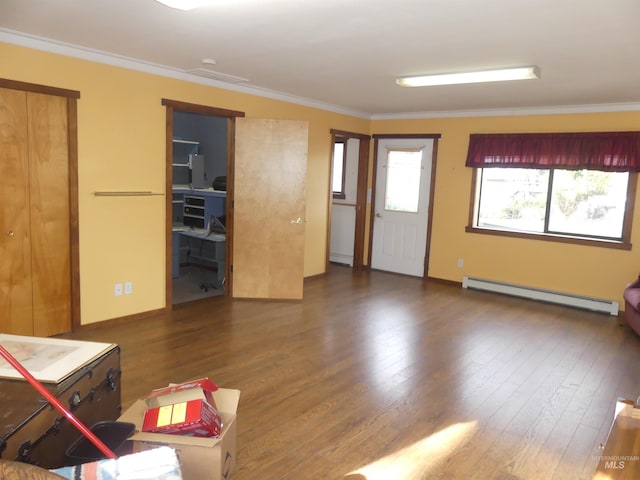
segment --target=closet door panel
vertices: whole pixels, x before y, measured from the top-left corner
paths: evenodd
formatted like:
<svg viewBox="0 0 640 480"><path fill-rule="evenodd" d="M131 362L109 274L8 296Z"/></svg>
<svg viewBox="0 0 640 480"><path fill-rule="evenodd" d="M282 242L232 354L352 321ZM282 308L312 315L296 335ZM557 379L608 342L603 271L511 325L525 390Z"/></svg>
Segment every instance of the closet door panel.
<svg viewBox="0 0 640 480"><path fill-rule="evenodd" d="M0 88L0 332L33 336L31 258L29 196L29 179L26 92Z"/></svg>
<svg viewBox="0 0 640 480"><path fill-rule="evenodd" d="M49 336L70 330L71 321L69 193L67 98L34 93L29 93L27 97L28 113L30 184L33 297L33 315L34 335L39 336Z"/></svg>

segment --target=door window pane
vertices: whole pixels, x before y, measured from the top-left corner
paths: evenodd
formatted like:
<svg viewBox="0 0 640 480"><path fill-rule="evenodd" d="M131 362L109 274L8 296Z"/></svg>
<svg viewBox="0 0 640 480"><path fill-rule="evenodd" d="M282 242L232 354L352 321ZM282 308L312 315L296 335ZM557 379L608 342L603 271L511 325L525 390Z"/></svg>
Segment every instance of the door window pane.
<svg viewBox="0 0 640 480"><path fill-rule="evenodd" d="M389 150L388 153L386 173L385 210L413 213L417 214L420 190L420 184L422 168L422 151Z"/></svg>

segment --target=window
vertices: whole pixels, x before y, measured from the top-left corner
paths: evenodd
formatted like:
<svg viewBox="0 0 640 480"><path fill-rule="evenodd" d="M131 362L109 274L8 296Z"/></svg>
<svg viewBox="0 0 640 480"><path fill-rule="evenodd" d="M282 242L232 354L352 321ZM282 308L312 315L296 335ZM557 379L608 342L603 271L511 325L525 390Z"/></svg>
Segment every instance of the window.
<svg viewBox="0 0 640 480"><path fill-rule="evenodd" d="M630 236L636 188L637 174L640 169L640 132L582 132L578 133L504 134L471 134L466 166L474 168L472 202L469 225L467 231L529 237L630 249Z"/></svg>
<svg viewBox="0 0 640 480"><path fill-rule="evenodd" d="M332 184L333 198L344 199L346 198L345 185L345 176L346 154L345 141L335 141L333 147L332 170Z"/></svg>
<svg viewBox="0 0 640 480"><path fill-rule="evenodd" d="M516 232L524 232L616 241L621 242L623 238L629 176L628 172L606 172L590 170L534 169L512 168L486 168L478 170L476 188L478 193L474 226L484 228Z"/></svg>
<svg viewBox="0 0 640 480"><path fill-rule="evenodd" d="M420 194L420 185L422 161L422 150L400 150L390 149L388 152L386 168L385 210L412 213L417 213Z"/></svg>

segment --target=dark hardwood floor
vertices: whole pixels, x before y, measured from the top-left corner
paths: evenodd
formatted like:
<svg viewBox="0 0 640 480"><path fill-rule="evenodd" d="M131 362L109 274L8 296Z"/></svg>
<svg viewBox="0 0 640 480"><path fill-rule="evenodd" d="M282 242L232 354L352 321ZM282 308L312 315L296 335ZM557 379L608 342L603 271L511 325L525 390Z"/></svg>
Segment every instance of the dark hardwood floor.
<svg viewBox="0 0 640 480"><path fill-rule="evenodd" d="M463 289L457 286L380 272L354 273L346 267L332 266L327 276L307 280L302 302L233 301L223 297L177 306L172 313L136 321L84 329L65 337L118 343L122 350L122 398L124 408L153 388L208 375L220 386L243 390L238 413L237 466L233 480L318 479L380 480L455 479L575 479L592 478L600 445L607 437L616 397L636 398L640 393L640 339L627 327L608 315Z"/></svg>

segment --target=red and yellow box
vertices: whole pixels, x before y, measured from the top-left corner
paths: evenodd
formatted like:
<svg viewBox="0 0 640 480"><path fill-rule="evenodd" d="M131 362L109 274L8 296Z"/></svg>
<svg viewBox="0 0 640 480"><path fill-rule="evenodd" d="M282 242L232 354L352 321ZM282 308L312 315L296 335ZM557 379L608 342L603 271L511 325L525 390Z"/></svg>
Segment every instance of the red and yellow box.
<svg viewBox="0 0 640 480"><path fill-rule="evenodd" d="M145 398L147 406L144 416L141 431L147 432L186 435L198 437L210 437L220 435L222 428L222 417L216 406L212 392L217 391L217 386L207 378L197 380L154 390Z"/></svg>

